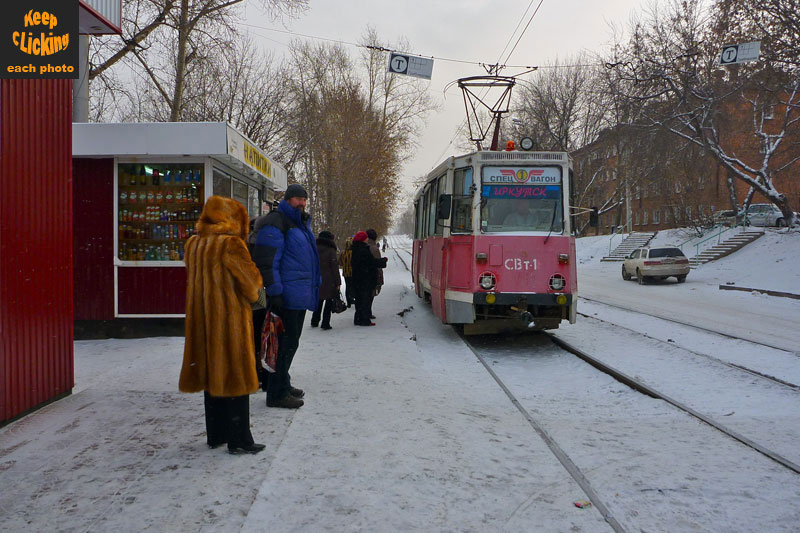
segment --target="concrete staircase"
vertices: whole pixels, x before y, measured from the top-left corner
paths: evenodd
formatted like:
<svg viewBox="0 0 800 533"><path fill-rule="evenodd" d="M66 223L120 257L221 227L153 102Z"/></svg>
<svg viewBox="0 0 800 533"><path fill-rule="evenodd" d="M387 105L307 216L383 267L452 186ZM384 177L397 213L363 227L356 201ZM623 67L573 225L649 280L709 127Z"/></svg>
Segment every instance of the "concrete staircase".
<svg viewBox="0 0 800 533"><path fill-rule="evenodd" d="M614 261L618 262L622 261L633 251L638 248L646 246L655 236L657 232L650 233L646 232L633 232L628 235L609 255L602 258L601 261L610 262Z"/></svg>
<svg viewBox="0 0 800 533"><path fill-rule="evenodd" d="M762 236L764 231L754 231L750 230L741 232L703 251L696 256L690 259L690 264L692 268L696 268L701 265L729 255Z"/></svg>

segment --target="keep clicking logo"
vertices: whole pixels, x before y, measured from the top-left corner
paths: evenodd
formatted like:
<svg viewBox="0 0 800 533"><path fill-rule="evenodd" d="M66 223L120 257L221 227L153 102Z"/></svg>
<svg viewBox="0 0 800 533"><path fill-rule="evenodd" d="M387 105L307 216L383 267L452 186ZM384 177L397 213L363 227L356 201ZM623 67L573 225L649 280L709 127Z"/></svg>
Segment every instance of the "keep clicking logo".
<svg viewBox="0 0 800 533"><path fill-rule="evenodd" d="M19 5L4 6L4 15L0 23L0 60L2 64L0 71L0 78L64 78L73 79L78 77L78 59L77 46L78 24L78 0L34 0L19 3Z"/></svg>

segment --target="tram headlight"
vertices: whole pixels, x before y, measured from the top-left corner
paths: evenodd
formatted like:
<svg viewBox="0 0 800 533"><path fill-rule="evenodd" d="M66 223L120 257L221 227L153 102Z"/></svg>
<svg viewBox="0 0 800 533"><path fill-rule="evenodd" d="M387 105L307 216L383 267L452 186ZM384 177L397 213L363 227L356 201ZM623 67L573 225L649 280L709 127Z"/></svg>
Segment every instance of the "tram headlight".
<svg viewBox="0 0 800 533"><path fill-rule="evenodd" d="M485 290L489 290L493 289L496 285L496 276L491 272L483 272L479 278L479 283L481 287Z"/></svg>
<svg viewBox="0 0 800 533"><path fill-rule="evenodd" d="M564 277L560 274L554 274L549 281L549 287L555 291L559 291L563 289L566 285L566 281Z"/></svg>
<svg viewBox="0 0 800 533"><path fill-rule="evenodd" d="M485 300L487 304L494 304L496 301L496 295L492 293L488 293L490 294L487 294Z"/></svg>
<svg viewBox="0 0 800 533"><path fill-rule="evenodd" d="M567 303L567 299L566 295L562 294L561 294L556 297L556 303L559 305L564 305Z"/></svg>

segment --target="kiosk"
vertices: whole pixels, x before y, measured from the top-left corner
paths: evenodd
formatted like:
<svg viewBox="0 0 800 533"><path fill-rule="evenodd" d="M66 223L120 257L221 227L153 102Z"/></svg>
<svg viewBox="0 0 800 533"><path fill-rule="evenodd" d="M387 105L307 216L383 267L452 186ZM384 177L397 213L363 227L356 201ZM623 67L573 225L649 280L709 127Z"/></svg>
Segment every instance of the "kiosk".
<svg viewBox="0 0 800 533"><path fill-rule="evenodd" d="M226 123L151 123L109 124L75 123L73 129L74 292L74 315L78 337L78 324L87 321L111 321L136 318L183 318L185 310L186 274L183 258L183 244L193 233L205 200L213 194L234 198L245 205L251 218L263 214L287 186L287 172L246 137Z"/></svg>

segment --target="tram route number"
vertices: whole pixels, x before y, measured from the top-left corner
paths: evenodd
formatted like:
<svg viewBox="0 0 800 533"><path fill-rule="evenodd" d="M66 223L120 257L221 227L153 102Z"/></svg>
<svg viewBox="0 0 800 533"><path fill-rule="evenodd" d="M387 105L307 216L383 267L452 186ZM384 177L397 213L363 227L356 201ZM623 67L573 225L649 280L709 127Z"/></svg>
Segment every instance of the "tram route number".
<svg viewBox="0 0 800 533"><path fill-rule="evenodd" d="M525 260L518 258L510 258L505 260L504 265L507 270L515 271L522 270L537 270L537 263L536 259L529 260Z"/></svg>

